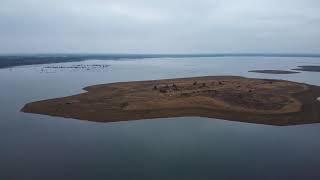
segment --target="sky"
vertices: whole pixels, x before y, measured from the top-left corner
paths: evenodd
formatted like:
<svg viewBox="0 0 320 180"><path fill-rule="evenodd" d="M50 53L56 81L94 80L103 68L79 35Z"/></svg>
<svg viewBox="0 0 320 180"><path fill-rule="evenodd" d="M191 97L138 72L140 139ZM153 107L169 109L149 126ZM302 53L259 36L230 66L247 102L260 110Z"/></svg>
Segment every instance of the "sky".
<svg viewBox="0 0 320 180"><path fill-rule="evenodd" d="M0 54L15 53L263 53L320 53L320 0L314 0L1 0L0 7Z"/></svg>

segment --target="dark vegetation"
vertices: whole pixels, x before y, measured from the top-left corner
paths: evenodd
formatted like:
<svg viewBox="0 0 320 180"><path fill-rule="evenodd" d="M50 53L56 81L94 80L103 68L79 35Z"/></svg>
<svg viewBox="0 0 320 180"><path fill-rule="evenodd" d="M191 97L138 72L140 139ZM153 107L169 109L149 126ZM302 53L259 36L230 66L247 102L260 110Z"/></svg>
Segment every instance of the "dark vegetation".
<svg viewBox="0 0 320 180"><path fill-rule="evenodd" d="M10 55L8 56L0 56L0 68L4 68L18 66L24 65L43 64L59 63L68 62L74 62L87 60L92 59L111 60L127 58L132 59L150 58L153 56L141 55L20 55Z"/></svg>

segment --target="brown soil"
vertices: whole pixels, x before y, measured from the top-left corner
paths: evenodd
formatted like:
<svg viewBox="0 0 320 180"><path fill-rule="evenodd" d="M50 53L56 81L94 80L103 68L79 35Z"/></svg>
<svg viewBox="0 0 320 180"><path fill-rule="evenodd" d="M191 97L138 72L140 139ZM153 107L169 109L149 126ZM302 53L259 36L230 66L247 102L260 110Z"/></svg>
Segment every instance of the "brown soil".
<svg viewBox="0 0 320 180"><path fill-rule="evenodd" d="M299 124L316 123L320 122L320 102L316 100L320 95L320 87L304 84L286 81L278 80L254 79L234 76L210 76L206 77L200 77L151 81L131 82L125 82L91 86L84 88L87 92L82 94L66 97L35 102L27 104L22 110L24 112L40 114L85 120L100 122L108 122L173 117L196 116L222 119L253 123L273 125L292 125Z"/></svg>

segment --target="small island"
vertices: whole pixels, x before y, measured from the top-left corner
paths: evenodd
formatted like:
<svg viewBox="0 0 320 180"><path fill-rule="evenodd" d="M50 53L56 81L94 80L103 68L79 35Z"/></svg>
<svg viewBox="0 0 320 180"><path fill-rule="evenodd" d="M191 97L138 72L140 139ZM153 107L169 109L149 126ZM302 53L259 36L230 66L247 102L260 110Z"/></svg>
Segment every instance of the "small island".
<svg viewBox="0 0 320 180"><path fill-rule="evenodd" d="M294 70L302 71L313 72L320 72L320 66L310 65L308 66L297 66L299 67L291 70Z"/></svg>
<svg viewBox="0 0 320 180"><path fill-rule="evenodd" d="M87 92L80 94L67 97L52 99L29 103L24 106L21 111L28 113L32 113L69 118L99 122L111 122L135 120L159 118L180 117L193 116L215 118L243 122L282 126L313 123L320 123L320 103L318 100L320 96L320 87L311 85L281 80L257 79L234 76L209 76L201 77L130 82L125 82L97 85L84 88Z"/></svg>
<svg viewBox="0 0 320 180"><path fill-rule="evenodd" d="M301 73L296 71L280 70L250 70L252 71L248 71L251 72L257 73L270 74L294 74Z"/></svg>

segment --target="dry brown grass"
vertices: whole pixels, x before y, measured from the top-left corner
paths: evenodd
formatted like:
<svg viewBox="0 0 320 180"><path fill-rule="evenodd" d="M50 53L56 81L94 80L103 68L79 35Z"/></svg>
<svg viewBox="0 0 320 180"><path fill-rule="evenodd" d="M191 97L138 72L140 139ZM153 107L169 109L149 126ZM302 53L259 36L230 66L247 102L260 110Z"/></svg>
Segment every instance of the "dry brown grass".
<svg viewBox="0 0 320 180"><path fill-rule="evenodd" d="M152 81L130 82L117 83L93 86L84 88L89 92L73 96L30 103L25 106L21 111L42 114L94 121L105 122L144 119L189 116L200 116L247 122L277 125L287 125L320 122L319 115L319 104L316 100L320 95L319 87L311 86L304 84L286 81L274 80L254 79L230 76L213 76L209 77L204 77L175 79ZM307 115L311 109L318 112L311 112ZM306 107L310 106L309 111Z"/></svg>

